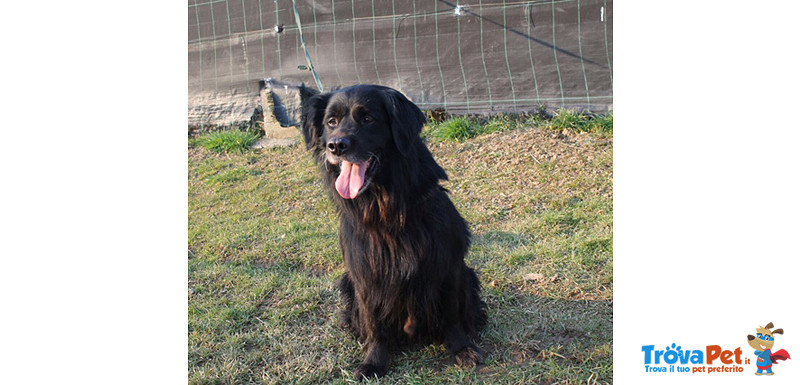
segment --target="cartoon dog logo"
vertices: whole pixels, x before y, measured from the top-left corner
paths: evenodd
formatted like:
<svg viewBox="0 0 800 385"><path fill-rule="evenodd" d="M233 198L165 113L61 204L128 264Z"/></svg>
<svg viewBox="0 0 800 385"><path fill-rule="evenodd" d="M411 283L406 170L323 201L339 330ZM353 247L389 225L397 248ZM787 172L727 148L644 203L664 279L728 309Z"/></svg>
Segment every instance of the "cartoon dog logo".
<svg viewBox="0 0 800 385"><path fill-rule="evenodd" d="M784 330L780 328L771 330L774 326L771 321L764 327L756 328L757 336L747 335L748 343L752 348L756 349L755 354L757 357L757 370L756 375L762 375L766 369L766 375L773 375L772 365L778 363L777 360L785 360L791 358L786 350L782 349L773 353L771 350L775 342L774 334L783 334Z"/></svg>

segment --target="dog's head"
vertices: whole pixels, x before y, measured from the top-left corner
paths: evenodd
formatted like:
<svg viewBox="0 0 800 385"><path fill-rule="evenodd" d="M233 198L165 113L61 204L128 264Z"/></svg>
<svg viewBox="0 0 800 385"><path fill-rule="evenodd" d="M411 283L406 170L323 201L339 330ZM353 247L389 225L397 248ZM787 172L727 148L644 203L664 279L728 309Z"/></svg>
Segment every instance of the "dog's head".
<svg viewBox="0 0 800 385"><path fill-rule="evenodd" d="M419 108L398 91L386 87L373 85L358 85L323 94L315 95L304 104L302 129L307 148L313 150L322 162L326 162L326 169L336 174L335 189L343 199L354 199L369 187L371 183L379 181L378 175L389 172L385 166L391 161L412 161L419 156L420 151L427 152L419 136L426 119Z"/></svg>
<svg viewBox="0 0 800 385"><path fill-rule="evenodd" d="M760 327L756 329L757 333L757 336L749 335L747 336L749 345L758 351L762 351L771 349L774 345L775 341L774 334L783 334L783 329L778 329L770 330L774 325L770 322L764 327Z"/></svg>

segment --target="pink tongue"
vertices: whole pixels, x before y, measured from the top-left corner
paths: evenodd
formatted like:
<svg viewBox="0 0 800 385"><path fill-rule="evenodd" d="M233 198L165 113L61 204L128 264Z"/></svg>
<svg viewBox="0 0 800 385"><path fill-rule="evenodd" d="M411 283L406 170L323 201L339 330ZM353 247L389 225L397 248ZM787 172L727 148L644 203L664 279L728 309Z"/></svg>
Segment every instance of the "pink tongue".
<svg viewBox="0 0 800 385"><path fill-rule="evenodd" d="M353 163L346 161L342 161L340 173L335 183L336 190L343 199L351 199L355 198L362 187L365 179L365 174L367 167L367 162L359 163Z"/></svg>

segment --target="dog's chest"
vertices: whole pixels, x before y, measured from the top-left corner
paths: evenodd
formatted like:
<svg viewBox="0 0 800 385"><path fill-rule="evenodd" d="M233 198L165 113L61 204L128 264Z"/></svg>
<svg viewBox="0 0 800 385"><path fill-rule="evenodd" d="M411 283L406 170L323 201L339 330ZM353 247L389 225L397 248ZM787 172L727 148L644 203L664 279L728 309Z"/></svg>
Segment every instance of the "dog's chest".
<svg viewBox="0 0 800 385"><path fill-rule="evenodd" d="M351 273L365 282L369 282L383 286L402 286L416 275L420 264L424 256L426 247L416 242L411 242L406 236L385 236L374 234L341 234L342 248L346 265Z"/></svg>

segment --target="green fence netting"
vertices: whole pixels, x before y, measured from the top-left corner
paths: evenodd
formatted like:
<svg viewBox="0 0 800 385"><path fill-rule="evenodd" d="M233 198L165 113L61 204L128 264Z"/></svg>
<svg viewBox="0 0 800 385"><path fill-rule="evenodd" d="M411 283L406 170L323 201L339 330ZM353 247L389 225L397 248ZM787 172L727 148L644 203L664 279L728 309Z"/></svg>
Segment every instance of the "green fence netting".
<svg viewBox="0 0 800 385"><path fill-rule="evenodd" d="M477 114L530 111L541 106L603 112L612 110L612 30L613 2L608 0L518 1L481 0L468 2L425 0L296 0L190 0L188 9L189 95L189 123L193 126L234 124L249 120L254 108L260 104L259 93L262 87L293 88L303 83L316 89L318 83L327 90L359 83L381 84L400 90L423 109L443 108L454 114Z"/></svg>

